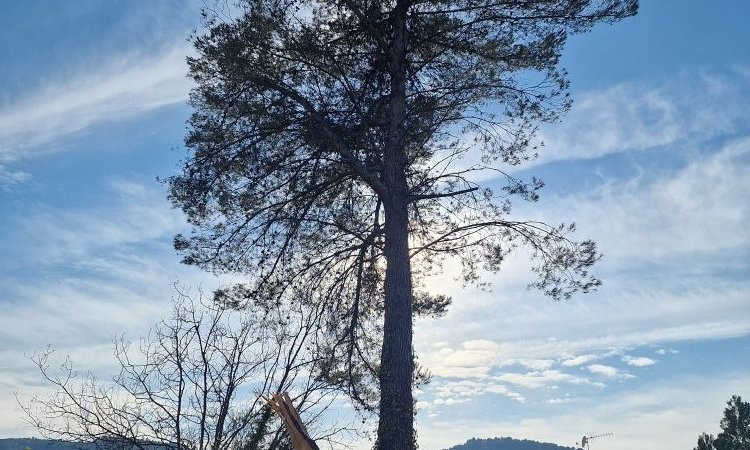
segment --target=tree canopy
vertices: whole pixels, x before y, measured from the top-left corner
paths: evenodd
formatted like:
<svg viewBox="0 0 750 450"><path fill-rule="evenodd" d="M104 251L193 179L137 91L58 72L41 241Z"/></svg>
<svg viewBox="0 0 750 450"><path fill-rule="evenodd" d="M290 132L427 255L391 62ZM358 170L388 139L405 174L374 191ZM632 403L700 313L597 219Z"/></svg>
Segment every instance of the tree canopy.
<svg viewBox="0 0 750 450"><path fill-rule="evenodd" d="M693 450L750 450L750 403L742 400L741 396L735 395L727 402L720 424L722 431L716 436L711 435L704 432L699 436L697 445Z"/></svg>
<svg viewBox="0 0 750 450"><path fill-rule="evenodd" d="M451 299L430 295L423 285L423 276L438 270L447 257L461 261L464 282L481 283L481 271L498 272L505 257L519 244L532 251L538 276L533 285L556 300L596 288L601 282L587 272L599 257L594 241L572 239L573 225L555 225L515 218L510 199L537 200L542 180L517 178L511 168L536 156L535 134L540 123L556 121L569 106L567 73L557 64L568 35L636 14L637 0L526 0L492 1L250 0L241 3L241 12L232 19L206 14L207 32L194 38L196 56L189 59L190 73L196 84L190 98L194 109L186 141L189 152L181 174L170 179L171 200L187 214L193 233L175 236L175 246L189 263L214 271L234 271L250 275L250 280L231 301L238 305L255 295L288 296L293 286L304 285L314 291L313 300L329 309L323 328L328 334L329 364L320 366L324 374L343 377L353 398L367 409L379 405L378 445L386 449L409 449L414 442L412 384L416 378L412 346L412 322L414 314L442 314ZM478 181L488 177L503 180L495 190Z"/></svg>

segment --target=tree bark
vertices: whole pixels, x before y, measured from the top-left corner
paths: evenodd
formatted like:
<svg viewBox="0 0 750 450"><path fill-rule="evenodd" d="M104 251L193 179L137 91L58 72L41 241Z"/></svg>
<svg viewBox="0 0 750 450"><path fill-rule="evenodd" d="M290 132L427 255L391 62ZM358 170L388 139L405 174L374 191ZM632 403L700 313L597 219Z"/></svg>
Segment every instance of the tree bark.
<svg viewBox="0 0 750 450"><path fill-rule="evenodd" d="M412 285L409 252L409 223L408 210L409 192L406 175L405 133L404 126L406 114L406 18L409 1L399 0L393 12L394 30L390 48L389 69L391 77L390 122L385 152L383 177L388 193L387 198L383 199L385 218L385 252L386 264L385 287L384 329L380 374L381 396L377 446L379 450L407 450L415 448L412 386L414 367L412 341Z"/></svg>
<svg viewBox="0 0 750 450"><path fill-rule="evenodd" d="M400 208L393 206L386 208L386 240L385 247L386 261L384 331L380 373L381 396L380 405L380 417L378 431L378 450L407 450L414 447L412 380L414 368L412 346L412 289L408 239L408 217L405 201Z"/></svg>

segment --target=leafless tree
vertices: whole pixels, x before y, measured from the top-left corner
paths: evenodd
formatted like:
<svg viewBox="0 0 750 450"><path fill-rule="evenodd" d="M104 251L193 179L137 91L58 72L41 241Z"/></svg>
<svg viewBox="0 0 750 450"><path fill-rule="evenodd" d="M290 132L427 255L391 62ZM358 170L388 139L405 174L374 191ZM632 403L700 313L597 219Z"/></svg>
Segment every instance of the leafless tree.
<svg viewBox="0 0 750 450"><path fill-rule="evenodd" d="M136 346L121 338L115 340L114 353L120 367L119 373L109 382L76 372L69 357L57 368L52 363L53 349L32 356L42 375L56 390L47 397L36 397L22 407L28 420L46 437L83 442L93 442L98 448L216 450L290 449L289 440L262 396L270 393L288 391L292 393L294 402L318 442L333 442L344 433L355 431L352 420L324 420L326 410L337 400L337 387L317 375L320 358L313 352L321 311L306 309L309 302L291 300L282 306L280 300L257 299L246 304L241 312L179 293L175 300L171 316L158 324Z"/></svg>

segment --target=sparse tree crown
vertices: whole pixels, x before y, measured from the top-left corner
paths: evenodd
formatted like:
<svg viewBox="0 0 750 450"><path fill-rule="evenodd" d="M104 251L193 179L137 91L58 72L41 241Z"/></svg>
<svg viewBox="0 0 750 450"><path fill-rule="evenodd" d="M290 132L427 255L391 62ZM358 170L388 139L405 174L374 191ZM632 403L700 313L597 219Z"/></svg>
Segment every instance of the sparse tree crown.
<svg viewBox="0 0 750 450"><path fill-rule="evenodd" d="M461 260L465 282L480 282L480 271L498 272L505 257L520 243L529 247L538 263L535 286L556 300L593 289L601 283L587 272L599 257L594 242L571 240L572 225L555 226L512 217L511 198L536 201L542 181L518 179L510 169L537 155L533 139L539 123L554 122L569 107L567 74L557 64L568 35L589 30L595 23L616 21L637 12L636 0L384 1L339 0L335 1L254 0L243 2L243 13L229 21L209 17L207 33L193 39L198 54L188 61L196 86L190 98L194 109L186 142L190 152L181 174L170 179L171 200L185 212L194 229L189 236L177 235L175 245L188 263L216 271L238 271L252 277L244 292L250 297L264 291L282 295L301 283L315 291L316 300L328 306L331 359L325 373L346 375L351 393L365 405L380 397L379 444L382 448L409 448L413 443L411 383L415 380L411 341L413 313L442 314L451 299L429 296L421 285L422 276L437 269L447 257ZM496 190L478 181L489 176L504 180ZM364 392L367 376L380 385L378 390ZM371 351L382 340L381 353Z"/></svg>

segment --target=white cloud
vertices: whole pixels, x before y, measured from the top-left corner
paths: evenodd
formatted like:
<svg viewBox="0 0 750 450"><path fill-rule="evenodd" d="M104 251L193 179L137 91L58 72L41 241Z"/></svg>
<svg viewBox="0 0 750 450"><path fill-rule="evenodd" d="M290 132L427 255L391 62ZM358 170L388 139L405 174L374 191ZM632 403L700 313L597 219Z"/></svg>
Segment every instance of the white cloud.
<svg viewBox="0 0 750 450"><path fill-rule="evenodd" d="M572 446L586 433L609 429L615 433L606 440L606 449L629 450L636 448L651 448L656 441L663 450L679 450L693 447L698 436L703 430L716 434L724 403L728 398L750 384L750 378L744 373L723 373L709 377L700 377L677 375L633 389L610 393L603 393L587 399L578 398L559 402L546 402L542 413L531 413L525 406L506 411L485 411L481 414L459 417L443 415L425 420L418 416L417 423L421 449L438 450L461 443L470 438L489 438L502 436L551 442L565 446Z"/></svg>
<svg viewBox="0 0 750 450"><path fill-rule="evenodd" d="M679 351L671 348L669 349L660 348L655 351L656 354L661 355L671 354L675 354L679 353Z"/></svg>
<svg viewBox="0 0 750 450"><path fill-rule="evenodd" d="M205 281L207 292L221 281L180 264L170 244L172 235L182 222L178 214L172 211L161 189L118 179L110 185L111 200L107 205L63 210L33 205L25 217L13 219L13 231L2 238L8 258L0 262L0 281L5 287L2 293L3 312L0 316L0 358L4 375L0 380L0 403L9 407L0 407L0 435L28 435L32 432L21 420L12 398L16 389L24 399L33 394L44 394L46 389L33 365L24 355L42 350L51 343L60 355L70 355L77 368L107 378L115 372L116 362L112 356L112 338L123 333L135 340L169 311L169 300L175 293L171 284L177 280L191 289Z"/></svg>
<svg viewBox="0 0 750 450"><path fill-rule="evenodd" d="M468 398L439 398L434 401L435 406L436 405L445 405L449 406L459 404L466 403L470 401L470 399Z"/></svg>
<svg viewBox="0 0 750 450"><path fill-rule="evenodd" d="M440 357L457 352L456 344L443 345L444 354L430 356L433 350L420 344L460 336L465 340L480 336L502 349L502 360L487 354L480 358L483 368L514 359L559 359L567 366L586 364L612 349L690 340L735 337L750 334L750 324L744 319L750 312L747 296L750 285L745 278L728 275L744 270L741 257L750 247L746 224L750 222L750 205L737 199L750 197L750 139L737 139L719 147L716 151L697 154L682 168L655 175L657 180L640 178L618 182L612 182L589 193L558 197L538 205L544 212L542 218L578 219L580 235L597 239L605 255L598 271L604 270L605 284L598 293L577 297L573 302L553 303L524 290L526 262L516 254L508 258L509 269L495 280L495 292L467 291L437 283L436 288L453 296L454 302L447 316L437 321L420 321L417 331L418 347L428 365L445 366ZM454 355L455 361L467 356L480 356L461 352ZM446 328L453 330L450 337L443 332Z"/></svg>
<svg viewBox="0 0 750 450"><path fill-rule="evenodd" d="M750 105L743 100L750 90L750 76L737 69L723 73L692 70L666 80L657 85L640 82L628 82L596 91L591 91L578 94L571 113L565 116L560 124L545 128L542 137L547 145L536 164L559 160L597 158L608 154L643 150L687 140L705 141L716 136L732 135L746 125L746 118L750 113Z"/></svg>
<svg viewBox="0 0 750 450"><path fill-rule="evenodd" d="M623 356L622 361L626 363L631 366L640 367L644 367L652 365L657 363L657 360L652 359L647 357L635 357L625 355L627 356Z"/></svg>
<svg viewBox="0 0 750 450"><path fill-rule="evenodd" d="M579 234L596 238L606 256L606 264L621 263L640 264L657 260L700 252L704 254L750 247L750 235L744 229L750 218L750 204L736 200L750 196L750 164L747 157L750 152L750 137L732 140L714 151L695 154L685 166L677 170L665 170L645 176L638 176L623 182L608 182L586 192L561 198L552 196L543 200L543 207L530 214L543 214L545 219L559 221L576 221L579 226Z"/></svg>
<svg viewBox="0 0 750 450"><path fill-rule="evenodd" d="M504 373L492 378L507 383L531 389L536 389L553 386L559 383L565 383L577 385L595 385L598 387L604 387L600 383L596 383L584 377L576 376L556 370L545 370L541 371L534 371L526 373Z"/></svg>
<svg viewBox="0 0 750 450"><path fill-rule="evenodd" d="M432 402L433 405L452 405L466 403L472 400L473 397L483 396L489 394L495 394L502 395L518 402L524 403L525 399L521 394L510 389L505 382L498 377L494 377L490 379L475 380L471 379L464 379L455 381L447 380L442 380L435 385L431 390L436 398Z"/></svg>
<svg viewBox="0 0 750 450"><path fill-rule="evenodd" d="M146 264L149 257L145 252L139 253L128 247L144 243L165 247L170 246L172 237L181 227L184 222L183 217L171 208L160 186L147 185L119 179L110 182L104 197L109 197L108 204L93 208L84 206L62 210L43 206L37 206L28 210L23 217L13 219L16 223L13 239L7 239L8 248L17 253L24 262L44 266L64 264L68 268L84 268L100 272L113 270L127 259L132 269L144 269L138 265Z"/></svg>
<svg viewBox="0 0 750 450"><path fill-rule="evenodd" d="M437 376L457 374L455 367L468 367L459 361L471 362L472 368L462 370L476 376L488 376L492 368L510 360L559 359L563 366L584 365L612 350L703 339L720 339L747 335L750 331L747 277L737 276L747 269L744 256L750 249L750 236L745 229L750 220L750 204L737 200L750 197L750 138L738 138L730 141L720 141L692 155L684 166L636 176L622 181L610 181L587 192L547 198L528 212L534 217L549 221L576 220L579 225L578 236L595 238L606 256L596 270L606 283L597 293L577 297L571 302L553 303L523 288L529 279L527 262L522 254L515 254L507 259L508 268L494 281L494 293L463 289L449 283L454 267L446 264L447 274L428 280L427 285L454 298L454 303L445 319L419 321L416 334L418 351L426 364ZM491 341L498 352L462 349L459 343L473 339ZM441 354L425 343L442 341Z"/></svg>
<svg viewBox="0 0 750 450"><path fill-rule="evenodd" d="M10 186L24 182L30 178L30 174L22 171L10 169L1 164L0 165L0 188L7 190Z"/></svg>
<svg viewBox="0 0 750 450"><path fill-rule="evenodd" d="M711 286L690 283L680 278L649 281L641 280L638 287L622 286L614 274L603 291L591 297L581 297L572 302L554 303L540 297L533 297L522 287L497 286L495 294L472 291L454 295L455 301L467 303L449 311L447 316L434 322L422 321L417 326L417 347L421 362L437 376L457 376L457 367L472 367L471 372L478 376L488 376L491 367L502 367L513 360L559 359L563 368L590 363L600 357L616 355L621 349L674 342L736 337L750 333L750 323L743 319L750 313L747 301L747 283L743 281L715 283ZM435 349L426 343L456 336L469 338L480 334L484 340L491 340L497 352L466 351L459 343ZM564 339L549 339L550 336L564 336ZM444 333L445 328L452 331L450 337ZM502 311L494 316L486 311Z"/></svg>
<svg viewBox="0 0 750 450"><path fill-rule="evenodd" d="M586 367L588 371L596 375L603 376L609 378L631 378L634 376L622 371L615 367L606 365L598 364L593 364Z"/></svg>
<svg viewBox="0 0 750 450"><path fill-rule="evenodd" d="M565 366L578 366L595 360L599 358L597 355L589 354L579 355L565 360L561 363Z"/></svg>
<svg viewBox="0 0 750 450"><path fill-rule="evenodd" d="M551 368L555 363L555 361L551 359L533 359L527 360L519 360L518 363L523 366L530 369L537 371L546 370Z"/></svg>
<svg viewBox="0 0 750 450"><path fill-rule="evenodd" d="M558 161L601 158L607 155L666 148L687 143L706 142L718 137L734 137L744 132L750 111L750 105L744 99L750 95L750 78L747 68L737 67L722 72L693 69L659 81L629 81L602 89L576 93L572 110L558 123L543 126L536 139L536 143L543 142L538 158L518 166L500 167L504 171L515 172ZM484 165L481 161L481 154L469 150L453 163L455 169L461 170ZM498 178L498 172L491 169L466 174L468 178L479 183ZM465 147L471 149L474 135L468 134L461 138ZM447 155L439 154L435 161L441 161ZM444 162L437 169L438 173L443 169Z"/></svg>
<svg viewBox="0 0 750 450"><path fill-rule="evenodd" d="M190 49L186 44L163 49L159 53L147 55L136 53L118 55L91 67L87 67L62 79L51 80L37 90L8 103L0 105L0 178L7 182L20 180L25 177L24 173L7 168L15 161L35 157L60 148L58 141L64 137L106 122L127 120L164 106L182 103L187 99L190 83L186 76L187 71L185 59Z"/></svg>
<svg viewBox="0 0 750 450"><path fill-rule="evenodd" d="M541 370L522 373L510 372L491 374L487 370L482 377L460 376L453 373L450 377L439 376L419 393L418 397L422 402L426 398L433 398L432 402L426 402L425 407L432 408L468 403L478 398L485 398L489 395L500 395L520 403L525 403L527 398L523 391L540 390L544 392L553 392L562 386L588 386L600 389L606 387L603 383L591 380L585 377L564 373L558 370Z"/></svg>
<svg viewBox="0 0 750 450"><path fill-rule="evenodd" d="M502 353L501 346L487 339L477 339L463 342L458 348L443 346L426 356L425 363L434 375L448 377L486 377L491 366L498 364Z"/></svg>

